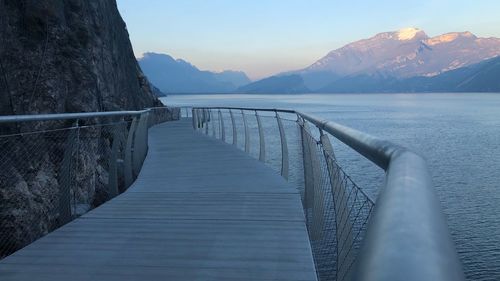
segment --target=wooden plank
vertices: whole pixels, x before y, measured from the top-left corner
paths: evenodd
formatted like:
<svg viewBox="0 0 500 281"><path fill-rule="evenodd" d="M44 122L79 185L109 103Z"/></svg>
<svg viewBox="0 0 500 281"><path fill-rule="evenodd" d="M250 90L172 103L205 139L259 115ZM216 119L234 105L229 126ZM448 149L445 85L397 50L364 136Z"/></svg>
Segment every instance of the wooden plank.
<svg viewBox="0 0 500 281"><path fill-rule="evenodd" d="M276 173L232 146L210 138L192 130L191 121L186 120L161 124L151 129L149 137L149 152L139 177L128 191L105 204L33 243L0 262L0 277L1 281L20 280L188 280L317 280L298 190L288 184Z"/></svg>

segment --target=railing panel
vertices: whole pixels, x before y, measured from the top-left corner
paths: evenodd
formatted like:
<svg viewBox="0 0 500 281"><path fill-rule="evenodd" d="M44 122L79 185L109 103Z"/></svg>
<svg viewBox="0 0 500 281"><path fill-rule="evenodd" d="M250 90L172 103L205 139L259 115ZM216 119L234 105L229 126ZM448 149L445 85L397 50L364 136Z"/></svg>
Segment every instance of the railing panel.
<svg viewBox="0 0 500 281"><path fill-rule="evenodd" d="M277 111L276 113L276 117L280 135L280 140L282 157L281 170L281 175L287 180L288 180L289 174L289 165L288 148L288 144L286 138L285 127L284 129L283 123Z"/></svg>
<svg viewBox="0 0 500 281"><path fill-rule="evenodd" d="M250 148L249 155L256 159L259 159L260 151L260 139L257 118L254 111L245 111L247 122L249 132L249 136Z"/></svg>
<svg viewBox="0 0 500 281"><path fill-rule="evenodd" d="M236 146L238 141L237 135L237 128L235 122L235 118L232 110L229 110L230 116L232 127L232 144Z"/></svg>
<svg viewBox="0 0 500 281"><path fill-rule="evenodd" d="M308 124L301 122L301 128L302 146L303 156L304 178L304 191L303 196L304 208L308 209L312 207L314 202L314 193L312 192L314 189L313 159L312 150L311 151L312 145L312 139L309 135L308 128ZM308 219L307 215L305 219Z"/></svg>
<svg viewBox="0 0 500 281"><path fill-rule="evenodd" d="M218 112L225 111L226 117L220 116L220 124L231 119L233 128L232 134L236 139L239 131L243 134L245 141L240 148L275 169L277 162L282 175L297 187L301 193L306 221L319 279L326 280L401 280L403 273L410 273L412 280L432 280L431 276L443 276L442 280L463 280L463 275L455 251L435 197L427 192L431 189L428 174L420 173L421 167L416 170L400 170L406 165L414 167L409 159L395 163L401 153L408 153L405 149L386 141L380 140L347 127L332 122L324 121L303 113L287 110L244 108L212 108ZM377 225L391 224L393 229L401 228L405 223L403 219L410 221L410 217L401 214L409 214L403 210L394 213L389 206L402 208L393 202L376 207L371 199L362 189L358 187L339 165L328 135L332 136L354 151L367 158L387 172L387 183L378 196L398 200L412 200L404 193L405 187L410 185L400 179L417 177L426 184L419 184L421 189L410 187L416 192L415 196L426 194L428 206L427 212L418 215L428 224L427 229L431 230L432 235L426 235L436 244L445 245L445 251L439 251L422 242L425 235L420 229L415 229L412 236L401 236L398 232L373 226L373 220L378 221ZM412 243L417 243L434 262L426 262L422 268L412 261ZM392 237L392 241L401 240L402 247L395 250L386 237ZM280 114L296 114L299 120L282 119ZM240 110L242 114L241 123L237 122L232 110ZM371 220L369 229L368 224L373 213L384 213ZM437 218L432 218L429 213L435 214ZM399 264L395 271L394 264ZM413 210L419 209L416 204ZM380 244L385 247L374 247ZM397 268L405 269L398 272ZM312 130L307 129L312 124ZM442 263L448 258L448 263ZM405 203L408 207L413 204Z"/></svg>
<svg viewBox="0 0 500 281"><path fill-rule="evenodd" d="M217 133L216 130L216 122L215 120L216 116L210 108L209 111L210 118L209 127L209 135L210 133L212 137L215 137Z"/></svg>
<svg viewBox="0 0 500 281"><path fill-rule="evenodd" d="M244 145L244 151L249 154L250 152L250 134L248 124L247 117L243 110L241 110L242 118L244 126L244 140L245 138Z"/></svg>
<svg viewBox="0 0 500 281"><path fill-rule="evenodd" d="M245 150L245 133L243 116L241 115L239 111L235 110L233 110L234 125L235 129L233 133L233 136L235 133L236 137L236 142L235 147L243 151Z"/></svg>
<svg viewBox="0 0 500 281"><path fill-rule="evenodd" d="M198 109L192 109L192 125L194 130L198 129L197 118L197 113Z"/></svg>
<svg viewBox="0 0 500 281"><path fill-rule="evenodd" d="M155 108L142 111L129 111L9 116L0 116L1 131L0 142L0 259L12 253L75 218L107 201L126 189L133 182L132 165L134 158L142 163L147 151L147 129L156 124L178 116L178 110L167 108Z"/></svg>
<svg viewBox="0 0 500 281"><path fill-rule="evenodd" d="M148 133L147 124L148 117L148 113L144 113L140 115L140 116L136 130L134 134L134 146L132 163L133 167L134 177L137 177L140 171L145 158L147 154Z"/></svg>
<svg viewBox="0 0 500 281"><path fill-rule="evenodd" d="M206 110L203 110L204 122L204 127L206 136L207 135L209 134L209 126L210 118L210 114L208 109L204 109Z"/></svg>
<svg viewBox="0 0 500 281"><path fill-rule="evenodd" d="M129 186L133 183L134 179L133 170L133 155L132 151L134 139L135 134L137 130L139 119L138 117L134 117L131 123L130 129L128 131L124 159L124 175L125 185Z"/></svg>
<svg viewBox="0 0 500 281"><path fill-rule="evenodd" d="M265 141L263 124L262 123L261 118L258 113L257 111L255 112L256 116L257 123L259 134L259 159L262 163L263 162L265 161L266 153Z"/></svg>
<svg viewBox="0 0 500 281"><path fill-rule="evenodd" d="M358 187L343 173L326 151L331 151L326 135L322 135L318 142L305 125L303 129L304 147L304 158L311 163L309 168L305 165L306 177L313 175L311 180L306 179L306 192L304 196L306 217L315 259L320 280L349 280L347 275L351 270L353 263L366 227L366 221L371 214L364 209L369 209L374 204L359 191ZM352 192L352 199L342 198L336 190L340 184ZM343 209L338 209L338 202L342 200L347 212L342 214ZM353 225L352 221L356 222L356 228L350 227L346 229L346 225ZM357 239L347 239L353 235L355 235Z"/></svg>
<svg viewBox="0 0 500 281"><path fill-rule="evenodd" d="M115 127L113 132L112 147L112 152L111 156L109 160L109 174L108 187L108 191L111 197L115 197L119 194L118 171L118 164L119 160L120 148L123 142L122 133L126 124L124 120L120 119L118 123ZM154 122L151 124L155 124ZM157 122L157 120L154 121Z"/></svg>
<svg viewBox="0 0 500 281"><path fill-rule="evenodd" d="M77 121L74 128L69 130L68 136L65 144L63 160L62 159L59 180L59 221L62 225L72 220L71 202L71 188L74 184L73 179L74 167L74 163L73 159L75 151L79 147L78 140L78 121Z"/></svg>
<svg viewBox="0 0 500 281"><path fill-rule="evenodd" d="M72 127L59 130L44 130L26 133L16 133L0 136L0 259L27 245L38 238L46 234L55 228L69 221L72 216L71 209L71 188L73 187L74 173L73 167L76 147L76 129ZM65 153L66 148L69 152Z"/></svg>
<svg viewBox="0 0 500 281"><path fill-rule="evenodd" d="M264 163L271 167L276 173L281 174L282 169L282 165L283 155L282 156L283 149L280 134L279 125L277 121L275 112L271 112L267 113L260 114L264 135L265 155L265 159Z"/></svg>
<svg viewBox="0 0 500 281"><path fill-rule="evenodd" d="M289 162L289 174L288 181L294 185L303 195L304 185L304 177L303 156L302 145L301 128L296 120L296 116L287 116L290 118L281 117L286 136L287 145L289 153L288 152Z"/></svg>
<svg viewBox="0 0 500 281"><path fill-rule="evenodd" d="M221 110L218 111L219 121L218 119L219 123L220 138L225 142L226 140L226 132L224 122L224 118L223 114Z"/></svg>

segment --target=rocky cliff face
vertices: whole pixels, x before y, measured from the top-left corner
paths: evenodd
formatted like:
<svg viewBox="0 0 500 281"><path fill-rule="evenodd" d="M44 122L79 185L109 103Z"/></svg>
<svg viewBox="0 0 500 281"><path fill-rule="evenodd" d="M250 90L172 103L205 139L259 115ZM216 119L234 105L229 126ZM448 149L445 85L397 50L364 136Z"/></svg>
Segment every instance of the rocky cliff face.
<svg viewBox="0 0 500 281"><path fill-rule="evenodd" d="M0 0L0 114L22 114L62 112L103 111L126 109L138 109L161 104L152 94L151 90L134 57L126 26L117 9L115 1L105 0Z"/></svg>
<svg viewBox="0 0 500 281"><path fill-rule="evenodd" d="M142 73L134 56L125 25L113 0L0 0L0 115L21 114L129 110L135 110L162 105L152 93L150 84ZM62 122L41 122L36 124L28 123L12 126L0 125L0 259L61 225L59 206L62 200L59 194L68 186L73 215L84 212L109 199L107 186L109 171L110 148L115 126L90 126L78 130L74 151L69 157L72 166L71 177L62 176L67 163L63 161L70 130L53 130L69 125ZM90 125L94 120L81 120L81 125ZM34 131L51 130L51 132L20 134ZM121 138L125 139L127 131L124 126Z"/></svg>

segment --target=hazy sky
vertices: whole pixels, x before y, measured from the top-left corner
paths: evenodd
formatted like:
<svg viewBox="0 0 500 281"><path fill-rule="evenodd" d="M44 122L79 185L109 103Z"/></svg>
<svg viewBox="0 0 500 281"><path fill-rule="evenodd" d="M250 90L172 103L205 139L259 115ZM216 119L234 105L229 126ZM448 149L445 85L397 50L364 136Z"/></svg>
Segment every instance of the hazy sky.
<svg viewBox="0 0 500 281"><path fill-rule="evenodd" d="M332 50L359 39L370 37L380 32L397 30L406 27L417 27L426 31L429 37L452 31L470 31L481 37L500 37L500 0L420 0L416 1L396 0L186 0L117 0L120 11L127 24L136 56L140 57L142 53L149 51L164 53L187 60L203 70L219 71L228 69L245 71L252 79L260 78L280 72L306 67Z"/></svg>

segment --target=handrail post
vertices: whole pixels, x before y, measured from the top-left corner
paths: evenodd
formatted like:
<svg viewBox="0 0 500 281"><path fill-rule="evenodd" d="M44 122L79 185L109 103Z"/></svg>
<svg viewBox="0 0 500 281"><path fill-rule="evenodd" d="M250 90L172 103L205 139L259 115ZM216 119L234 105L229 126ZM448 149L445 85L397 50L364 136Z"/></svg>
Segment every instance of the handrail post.
<svg viewBox="0 0 500 281"><path fill-rule="evenodd" d="M126 145L125 149L124 166L124 174L125 188L129 187L132 183L134 179L133 178L132 165L133 151L133 147L134 135L136 131L138 124L138 117L134 117L131 123L128 133Z"/></svg>
<svg viewBox="0 0 500 281"><path fill-rule="evenodd" d="M211 109L209 109L210 119L211 121L210 122L212 125L212 137L216 138L216 128L214 117Z"/></svg>
<svg viewBox="0 0 500 281"><path fill-rule="evenodd" d="M204 118L205 134L208 135L209 133L209 126L210 118L209 114L208 109L204 109L203 112L204 112L203 116L204 114Z"/></svg>
<svg viewBox="0 0 500 281"><path fill-rule="evenodd" d="M312 207L312 226L310 230L310 234L311 240L318 240L323 237L324 213L324 200L320 182L321 178L320 161L317 149L317 144L313 137L310 134L307 122L304 122L303 128L306 141L305 148L308 152L309 157L308 170L307 176L311 178L309 181L305 181L309 184L305 186L305 195L307 206Z"/></svg>
<svg viewBox="0 0 500 281"><path fill-rule="evenodd" d="M259 155L259 161L264 162L265 160L265 147L264 130L262 124L261 119L259 115L257 110L255 110L255 113L258 127L259 135L259 142L260 146Z"/></svg>
<svg viewBox="0 0 500 281"><path fill-rule="evenodd" d="M246 153L250 153L250 137L249 130L247 122L246 116L243 110L241 110L244 127L245 139L245 151Z"/></svg>
<svg viewBox="0 0 500 281"><path fill-rule="evenodd" d="M278 113L278 111L275 112L279 130L280 136L282 160L281 171L281 176L288 180L289 174L289 166L288 147L285 132L282 121Z"/></svg>
<svg viewBox="0 0 500 281"><path fill-rule="evenodd" d="M196 113L197 109L196 108L192 108L192 125L194 130L197 130L198 128L197 119L196 115L197 117L197 111Z"/></svg>
<svg viewBox="0 0 500 281"><path fill-rule="evenodd" d="M197 129L198 129L202 128L203 124L202 123L202 109L197 109L196 112L196 119Z"/></svg>
<svg viewBox="0 0 500 281"><path fill-rule="evenodd" d="M233 143L233 145L237 145L237 130L233 113L231 109L228 111L230 112L230 116L232 125Z"/></svg>
<svg viewBox="0 0 500 281"><path fill-rule="evenodd" d="M300 117L297 121L300 129L301 139L302 157L304 185L301 196L303 203L303 208L306 213L306 224L308 224L308 219L307 210L311 205L308 194L308 190L312 183L312 174L310 162L311 162L310 151L308 143L307 134L305 131L306 122Z"/></svg>
<svg viewBox="0 0 500 281"><path fill-rule="evenodd" d="M203 129L205 124L205 114L204 109L200 109L199 112L198 116L199 120L199 121L198 125L200 129Z"/></svg>
<svg viewBox="0 0 500 281"><path fill-rule="evenodd" d="M145 158L147 153L148 132L147 127L147 123L149 112L141 113L139 120L137 128L134 137L133 161L132 161L134 176L137 177L140 171Z"/></svg>
<svg viewBox="0 0 500 281"><path fill-rule="evenodd" d="M198 110L200 111L200 115L199 120L200 120L199 124L199 128L202 129L204 128L206 120L205 109L205 108ZM203 134L203 129L202 132Z"/></svg>
<svg viewBox="0 0 500 281"><path fill-rule="evenodd" d="M320 133L320 141L322 145L324 150L328 155L334 159L336 158L335 155L333 148L333 147L327 134L326 135L322 129L319 129Z"/></svg>
<svg viewBox="0 0 500 281"><path fill-rule="evenodd" d="M225 129L223 117L221 110L219 110L218 113L219 117L219 121L220 127L221 137L222 141L226 142L225 141Z"/></svg>
<svg viewBox="0 0 500 281"><path fill-rule="evenodd" d="M158 110L154 109L150 109L150 112L153 114L149 114L149 116L147 124L148 128L152 127L155 124L159 123L160 117L157 115L160 114L155 112Z"/></svg>
<svg viewBox="0 0 500 281"><path fill-rule="evenodd" d="M72 216L71 205L71 189L73 182L72 171L74 167L73 162L73 156L74 152L77 147L77 136L79 128L78 120L76 120L73 125L69 132L68 136L66 140L64 154L63 159L61 163L61 170L59 182L59 224L63 225L67 223L71 220Z"/></svg>
<svg viewBox="0 0 500 281"><path fill-rule="evenodd" d="M307 124L304 120L300 120L299 124L301 131L301 136L302 152L303 156L302 158L303 162L304 180L304 193L302 197L304 202L304 209L308 209L308 208L312 207L313 203L310 190L313 185L313 179L312 168L311 161L312 163L310 145L309 143L310 141L307 130Z"/></svg>
<svg viewBox="0 0 500 281"><path fill-rule="evenodd" d="M108 189L110 198L114 198L119 194L118 183L118 170L117 166L119 148L122 142L121 137L121 131L123 128L124 121L122 116L119 121L115 126L113 134L113 138L112 149L111 155L109 163Z"/></svg>

